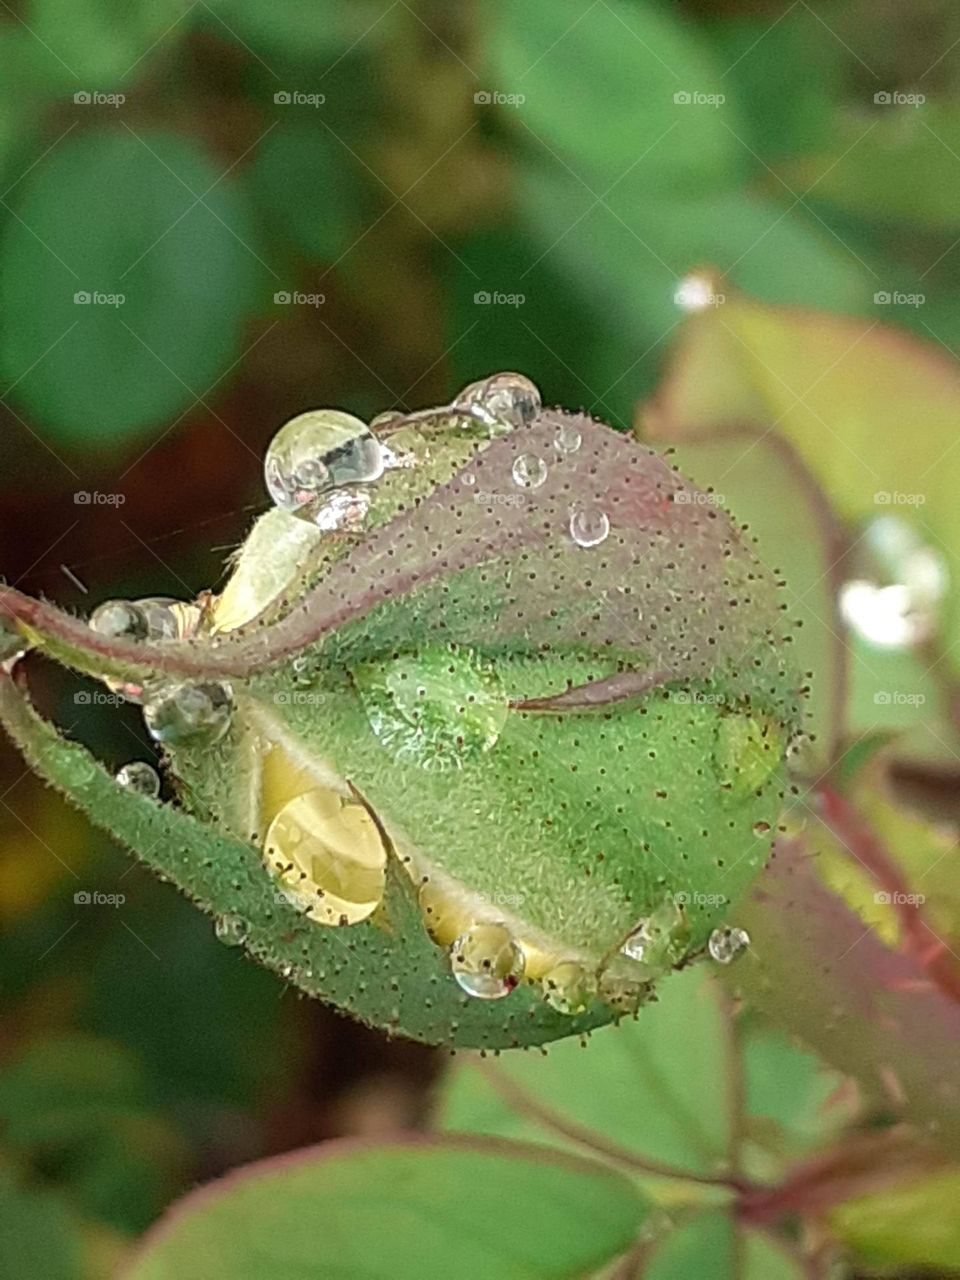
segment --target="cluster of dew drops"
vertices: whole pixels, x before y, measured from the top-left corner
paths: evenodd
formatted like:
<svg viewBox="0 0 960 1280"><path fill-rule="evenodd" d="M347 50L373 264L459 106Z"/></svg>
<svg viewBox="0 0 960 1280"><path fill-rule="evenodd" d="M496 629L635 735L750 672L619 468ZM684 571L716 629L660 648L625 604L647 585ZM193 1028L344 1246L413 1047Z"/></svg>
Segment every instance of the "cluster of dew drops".
<svg viewBox="0 0 960 1280"><path fill-rule="evenodd" d="M500 373L469 385L448 405L412 413L386 412L367 423L336 409L311 410L289 420L273 438L264 461L264 479L274 506L331 534L361 531L371 503L370 488L387 470L410 464L386 443L391 432L407 424L451 421L494 438L531 423L541 412L542 400L536 385L518 373ZM232 693L227 683L190 683L160 679L148 686L112 681L113 690L141 707L147 731L158 744L214 743L226 733L231 719ZM516 989L525 974L524 950L502 922L476 923L449 946L452 973L465 994L485 1001L503 998ZM204 630L201 606L165 597L151 597L133 601L111 600L96 608L88 624L102 636L162 643L189 639ZM552 463L578 453L583 439L575 423L560 419L553 438L554 459L523 451L514 458L510 479L520 490L536 490L546 482ZM544 984L548 1001L563 1013L578 1013L587 1003L581 965L560 961ZM609 516L597 503L577 502L569 508L568 535L576 545L589 549L603 543L611 530ZM117 771L120 786L153 800L160 798L160 779L152 764L134 760ZM750 942L742 929L715 929L706 948L716 963L729 964ZM218 919L216 933L219 940L235 945L244 942L247 928L238 916ZM624 955L638 959L637 942L624 946Z"/></svg>

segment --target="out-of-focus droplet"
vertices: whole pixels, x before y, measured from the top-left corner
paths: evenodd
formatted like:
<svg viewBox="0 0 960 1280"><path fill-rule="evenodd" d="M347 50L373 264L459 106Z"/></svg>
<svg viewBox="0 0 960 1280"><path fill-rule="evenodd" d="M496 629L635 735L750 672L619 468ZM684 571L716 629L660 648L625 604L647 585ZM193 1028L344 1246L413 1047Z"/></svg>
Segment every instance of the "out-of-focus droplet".
<svg viewBox="0 0 960 1280"><path fill-rule="evenodd" d="M337 410L325 409L306 412L286 423L272 440L265 457L264 472L267 489L274 504L290 512L298 512L314 503L322 495L341 486L368 483L378 480L384 469L382 445L366 424L349 414Z"/></svg>
<svg viewBox="0 0 960 1280"><path fill-rule="evenodd" d="M582 442L582 434L571 422L562 421L556 431L553 442L554 448L561 454L566 455L575 453L580 449Z"/></svg>
<svg viewBox="0 0 960 1280"><path fill-rule="evenodd" d="M689 313L702 311L722 300L722 296L717 293L713 282L708 275L692 272L681 280L674 293L674 303L682 310Z"/></svg>
<svg viewBox="0 0 960 1280"><path fill-rule="evenodd" d="M841 586L839 601L841 613L848 626L869 644L888 649L907 649L929 640L938 630L942 606L949 587L949 574L943 553L924 541L909 522L897 516L887 515L873 520L867 527L857 547L858 572Z"/></svg>
<svg viewBox="0 0 960 1280"><path fill-rule="evenodd" d="M142 761L133 761L121 767L116 774L116 780L118 784L126 789L151 798L157 798L160 791L160 781L158 773L150 763Z"/></svg>
<svg viewBox="0 0 960 1280"><path fill-rule="evenodd" d="M135 604L128 601L114 600L105 602L95 609L89 619L89 627L100 634L108 637L141 640L146 639L148 634L148 624L144 612Z"/></svg>
<svg viewBox="0 0 960 1280"><path fill-rule="evenodd" d="M535 454L525 453L520 455L514 460L512 468L512 477L515 484L519 487L526 489L533 489L538 488L546 481L548 470L545 460Z"/></svg>
<svg viewBox="0 0 960 1280"><path fill-rule="evenodd" d="M163 685L150 692L143 704L143 716L148 731L156 741L173 746L196 739L211 743L218 741L229 728L232 710L231 695L226 686L216 683Z"/></svg>
<svg viewBox="0 0 960 1280"><path fill-rule="evenodd" d="M653 969L670 968L683 953L689 927L686 916L675 898L669 897L632 931L621 948L621 954L635 961L641 962Z"/></svg>
<svg viewBox="0 0 960 1280"><path fill-rule="evenodd" d="M569 521L570 535L578 546L589 548L599 545L607 538L610 530L610 521L605 511L596 504L583 503L574 505L570 512Z"/></svg>
<svg viewBox="0 0 960 1280"><path fill-rule="evenodd" d="M525 964L524 954L505 925L493 923L475 925L459 937L450 948L451 969L458 984L468 995L485 1000L499 999L509 995L517 986L523 975Z"/></svg>
<svg viewBox="0 0 960 1280"><path fill-rule="evenodd" d="M741 928L724 926L713 931L708 939L708 953L717 964L726 965L731 963L743 953L749 945L750 941L748 933Z"/></svg>
<svg viewBox="0 0 960 1280"><path fill-rule="evenodd" d="M278 879L286 897L302 907L305 914L318 923L330 926L351 925L368 919L381 903L385 888L386 851L379 830L365 807L324 788L315 788L290 800L274 815L264 835L264 860Z"/></svg>
<svg viewBox="0 0 960 1280"><path fill-rule="evenodd" d="M248 929L246 922L238 915L229 913L215 917L215 935L217 940L229 946L241 946L247 937Z"/></svg>
<svg viewBox="0 0 960 1280"><path fill-rule="evenodd" d="M546 1001L558 1012L571 1016L581 1013L587 1008L592 994L592 987L590 975L582 964L577 961L568 960L559 962L545 974L542 980L542 987Z"/></svg>
<svg viewBox="0 0 960 1280"><path fill-rule="evenodd" d="M622 955L612 958L598 976L598 995L606 1003L616 1010L629 1013L635 1012L645 1000L656 973L655 969Z"/></svg>
<svg viewBox="0 0 960 1280"><path fill-rule="evenodd" d="M541 412L542 402L539 390L531 380L516 372L502 372L470 384L460 392L452 403L452 408L466 410L473 419L486 426L494 435L529 424Z"/></svg>

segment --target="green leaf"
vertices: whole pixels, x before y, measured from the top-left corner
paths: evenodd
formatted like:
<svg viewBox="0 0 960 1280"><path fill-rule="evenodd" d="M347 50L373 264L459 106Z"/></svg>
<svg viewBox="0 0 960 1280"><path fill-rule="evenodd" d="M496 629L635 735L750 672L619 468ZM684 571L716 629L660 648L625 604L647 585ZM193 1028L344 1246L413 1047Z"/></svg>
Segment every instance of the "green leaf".
<svg viewBox="0 0 960 1280"><path fill-rule="evenodd" d="M195 142L171 134L121 128L69 136L16 190L15 217L8 222L0 249L0 305L17 322L5 324L0 341L0 366L16 398L32 413L47 436L60 443L90 447L155 426L205 398L233 359L254 276L261 271L244 204L223 171Z"/></svg>
<svg viewBox="0 0 960 1280"><path fill-rule="evenodd" d="M830 1231L855 1249L873 1267L897 1266L960 1270L960 1222L956 1210L960 1188L960 1172L949 1169L896 1187L851 1200L834 1208L829 1215Z"/></svg>
<svg viewBox="0 0 960 1280"><path fill-rule="evenodd" d="M83 1244L78 1223L57 1195L45 1191L18 1187L4 1169L0 1174L0 1251L5 1273L21 1280L76 1280L82 1274Z"/></svg>
<svg viewBox="0 0 960 1280"><path fill-rule="evenodd" d="M389 15L396 6L388 0L277 0L266 9L258 0L209 0L199 18L209 29L231 38L248 50L272 71L271 60L280 57L293 57L300 63L306 58L326 58L344 52L361 40L365 45L387 38L391 30ZM290 85L302 92L320 91L304 85Z"/></svg>
<svg viewBox="0 0 960 1280"><path fill-rule="evenodd" d="M639 8L619 0L530 0L523 8L498 0L486 12L486 65L490 92L522 97L520 102L502 107L503 120L525 143L558 151L580 176L604 190L635 166L648 184L692 189L733 179L743 170L746 153L732 132L741 127L734 104L725 98L730 92L705 42L700 42L687 24L649 5ZM719 106L696 96L724 98Z"/></svg>
<svg viewBox="0 0 960 1280"><path fill-rule="evenodd" d="M642 1273L645 1280L686 1280L693 1277L715 1280L802 1280L807 1273L798 1260L790 1256L785 1246L756 1231L739 1231L731 1220L719 1213L702 1213L678 1226L653 1251Z"/></svg>
<svg viewBox="0 0 960 1280"><path fill-rule="evenodd" d="M180 0L28 0L24 7L24 21L49 61L49 70L61 80L64 88L74 91L127 92L134 75L142 74L148 65L147 56L169 56L188 26L178 20L184 15Z"/></svg>
<svg viewBox="0 0 960 1280"><path fill-rule="evenodd" d="M260 1280L267 1273L276 1280L293 1280L319 1272L347 1280L418 1280L426 1275L495 1276L504 1280L574 1280L624 1251L634 1238L646 1211L628 1181L592 1162L556 1156L526 1146L477 1140L423 1139L376 1148L358 1144L330 1144L251 1166L186 1198L152 1232L128 1273L130 1280L219 1280Z"/></svg>
<svg viewBox="0 0 960 1280"><path fill-rule="evenodd" d="M331 262L340 256L360 232L360 193L357 175L350 167L350 152L311 119L283 123L271 130L258 149L249 176L252 191L276 231L303 252L322 262Z"/></svg>

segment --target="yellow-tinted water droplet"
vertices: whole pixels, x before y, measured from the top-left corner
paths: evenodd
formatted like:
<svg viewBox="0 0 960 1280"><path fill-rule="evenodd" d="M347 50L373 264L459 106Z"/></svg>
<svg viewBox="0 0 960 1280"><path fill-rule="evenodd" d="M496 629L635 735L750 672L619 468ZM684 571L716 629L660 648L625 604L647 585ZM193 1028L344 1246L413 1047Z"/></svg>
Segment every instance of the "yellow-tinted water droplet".
<svg viewBox="0 0 960 1280"><path fill-rule="evenodd" d="M319 496L340 486L368 483L377 480L384 470L382 448L378 439L361 420L339 410L323 409L300 414L285 424L271 442L264 462L264 473L268 492L275 505L289 511L297 512L315 502Z"/></svg>
<svg viewBox="0 0 960 1280"><path fill-rule="evenodd" d="M475 925L459 937L450 948L451 969L457 982L467 994L480 999L491 1000L505 997L515 989L523 975L525 964L524 954L505 925L493 923Z"/></svg>
<svg viewBox="0 0 960 1280"><path fill-rule="evenodd" d="M546 1001L558 1012L571 1016L583 1012L587 1007L594 989L594 984L590 975L583 965L576 961L566 960L559 963L549 970L542 980L543 991Z"/></svg>
<svg viewBox="0 0 960 1280"><path fill-rule="evenodd" d="M264 857L269 867L274 871L288 896L293 896L311 918L326 925L354 924L369 918L384 898L386 853L378 828L365 808L325 788L312 789L285 803L270 823L264 839Z"/></svg>

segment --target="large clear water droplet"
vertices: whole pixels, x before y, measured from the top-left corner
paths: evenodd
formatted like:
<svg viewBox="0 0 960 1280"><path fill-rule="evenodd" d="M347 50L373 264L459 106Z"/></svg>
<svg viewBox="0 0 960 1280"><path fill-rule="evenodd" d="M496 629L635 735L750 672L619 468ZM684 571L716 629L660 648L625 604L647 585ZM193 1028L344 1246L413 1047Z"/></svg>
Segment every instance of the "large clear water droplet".
<svg viewBox="0 0 960 1280"><path fill-rule="evenodd" d="M592 994L592 985L591 976L583 965L577 961L567 960L559 963L549 970L542 979L542 987L547 1003L558 1012L570 1016L578 1015L587 1008Z"/></svg>
<svg viewBox="0 0 960 1280"><path fill-rule="evenodd" d="M621 948L621 954L633 960L641 962L653 969L670 969L683 955L689 928L685 912L681 909L676 899L670 896L634 929Z"/></svg>
<svg viewBox="0 0 960 1280"><path fill-rule="evenodd" d="M708 953L714 961L722 965L727 965L737 958L746 950L750 943L749 934L741 928L724 926L713 931L708 940Z"/></svg>
<svg viewBox="0 0 960 1280"><path fill-rule="evenodd" d="M539 488L546 480L548 472L547 465L543 458L528 452L520 455L513 461L512 472L512 477L515 484L521 488L530 489Z"/></svg>
<svg viewBox="0 0 960 1280"><path fill-rule="evenodd" d="M460 392L452 403L452 408L469 410L472 418L486 426L494 435L529 424L541 412L542 402L539 390L531 380L516 372L502 372L470 384Z"/></svg>
<svg viewBox="0 0 960 1280"><path fill-rule="evenodd" d="M870 522L857 547L857 567L854 575L841 586L839 602L841 613L848 625L864 640L880 648L905 649L923 643L937 633L942 608L949 586L949 574L943 553L923 540L910 523L897 516L887 515Z"/></svg>
<svg viewBox="0 0 960 1280"><path fill-rule="evenodd" d="M601 544L608 536L610 529L609 517L603 509L596 504L582 503L574 506L570 511L569 524L570 535L576 544L587 549Z"/></svg>
<svg viewBox="0 0 960 1280"><path fill-rule="evenodd" d="M226 913L215 918L215 936L217 940L229 946L241 946L246 939L248 932L248 925L241 916L231 913Z"/></svg>
<svg viewBox="0 0 960 1280"><path fill-rule="evenodd" d="M493 923L475 925L459 937L450 948L451 969L458 984L468 995L485 1000L499 999L509 995L517 986L523 975L525 964L524 954L505 925Z"/></svg>
<svg viewBox="0 0 960 1280"><path fill-rule="evenodd" d="M216 683L164 685L150 692L143 705L144 720L149 733L158 742L175 745L197 739L212 743L223 737L229 727L232 710L231 695L226 686Z"/></svg>
<svg viewBox="0 0 960 1280"><path fill-rule="evenodd" d="M311 919L328 926L352 925L369 918L382 902L385 886L386 851L377 826L365 808L326 788L315 788L287 801L271 821L264 837L264 860L277 877L285 897L301 907Z"/></svg>
<svg viewBox="0 0 960 1280"><path fill-rule="evenodd" d="M121 767L116 774L116 782L127 790L156 799L160 791L160 781L158 773L149 763L142 761L133 761Z"/></svg>
<svg viewBox="0 0 960 1280"><path fill-rule="evenodd" d="M272 440L265 459L264 472L267 489L274 504L290 512L298 512L312 504L322 495L340 486L369 483L378 479L384 470L383 452L379 440L361 420L341 411L325 409L306 412L287 422Z"/></svg>

